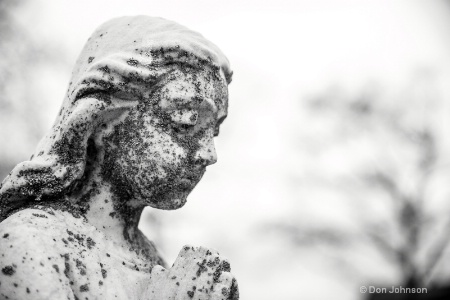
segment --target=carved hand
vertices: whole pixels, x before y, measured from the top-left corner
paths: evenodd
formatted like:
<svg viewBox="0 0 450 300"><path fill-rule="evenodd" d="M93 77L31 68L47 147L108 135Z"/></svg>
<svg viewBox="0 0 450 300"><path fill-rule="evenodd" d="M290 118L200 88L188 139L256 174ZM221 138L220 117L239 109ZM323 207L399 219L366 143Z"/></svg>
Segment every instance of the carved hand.
<svg viewBox="0 0 450 300"><path fill-rule="evenodd" d="M201 247L184 246L171 269L165 269L158 265L153 268L149 286L144 297L145 300L239 300L239 295L237 283L234 277L230 272L230 266L227 260L220 257L217 251Z"/></svg>

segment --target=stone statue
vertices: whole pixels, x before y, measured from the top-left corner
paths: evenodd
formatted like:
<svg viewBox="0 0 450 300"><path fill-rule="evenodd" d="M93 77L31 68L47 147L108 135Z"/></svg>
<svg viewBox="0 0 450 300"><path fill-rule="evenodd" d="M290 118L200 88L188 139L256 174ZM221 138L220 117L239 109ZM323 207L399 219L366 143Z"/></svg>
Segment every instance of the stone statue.
<svg viewBox="0 0 450 300"><path fill-rule="evenodd" d="M227 60L220 50L201 35L173 22L158 18L138 16L113 19L96 30L85 46L76 64L62 107L52 128L39 144L35 153L30 159L17 165L3 182L0 191L0 299L141 299L146 300L185 299L238 299L237 283L230 271L230 265L216 251L201 247L184 246L171 269L167 267L152 244L137 227L144 206L170 210L182 207L188 195L200 180L207 166L217 161L213 140L227 114L228 99L227 88L232 74Z"/></svg>

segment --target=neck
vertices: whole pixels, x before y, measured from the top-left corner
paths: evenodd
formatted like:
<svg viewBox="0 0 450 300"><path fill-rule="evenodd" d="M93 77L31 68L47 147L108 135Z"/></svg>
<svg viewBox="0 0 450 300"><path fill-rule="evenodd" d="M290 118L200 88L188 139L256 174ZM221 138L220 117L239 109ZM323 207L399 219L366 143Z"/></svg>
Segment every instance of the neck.
<svg viewBox="0 0 450 300"><path fill-rule="evenodd" d="M106 238L126 248L135 248L140 244L142 236L138 228L141 213L142 213L144 206L140 206L130 199L121 199L114 191L111 184L100 177L96 171L84 185L81 194L73 197L72 202L76 203L84 202L80 205L88 204L84 215L88 223L104 234Z"/></svg>

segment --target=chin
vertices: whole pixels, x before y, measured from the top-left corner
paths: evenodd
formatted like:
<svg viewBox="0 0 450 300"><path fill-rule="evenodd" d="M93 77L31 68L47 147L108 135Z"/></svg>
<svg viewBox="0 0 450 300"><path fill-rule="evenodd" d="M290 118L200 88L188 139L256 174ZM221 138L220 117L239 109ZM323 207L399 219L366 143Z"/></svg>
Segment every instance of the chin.
<svg viewBox="0 0 450 300"><path fill-rule="evenodd" d="M168 193L165 197L159 198L159 201L151 201L147 204L154 208L165 210L174 210L178 209L182 207L186 204L189 192L179 192L175 194L173 193Z"/></svg>

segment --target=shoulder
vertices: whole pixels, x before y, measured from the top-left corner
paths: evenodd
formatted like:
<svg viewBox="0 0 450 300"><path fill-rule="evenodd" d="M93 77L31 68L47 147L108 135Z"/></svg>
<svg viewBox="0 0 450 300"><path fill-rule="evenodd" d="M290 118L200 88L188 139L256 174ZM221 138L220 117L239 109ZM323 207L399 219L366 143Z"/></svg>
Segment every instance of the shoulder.
<svg viewBox="0 0 450 300"><path fill-rule="evenodd" d="M54 224L62 223L61 221L63 216L58 212L56 214L54 210L34 208L27 208L14 213L0 223L0 230L5 230L5 228L38 228L45 227L51 224L56 225Z"/></svg>
<svg viewBox="0 0 450 300"><path fill-rule="evenodd" d="M65 230L64 221L57 214L38 209L25 209L12 215L0 223L0 298L17 299L73 299L69 296L71 292L67 278L64 275L64 262L56 237L61 230Z"/></svg>
<svg viewBox="0 0 450 300"><path fill-rule="evenodd" d="M30 247L37 245L40 247L46 247L57 237L61 235L61 232L67 230L67 222L69 217L63 213L58 211L33 208L28 208L17 212L7 218L0 223L0 238L2 242L0 246L3 250L8 243L10 248L12 248L21 246ZM53 247L45 250L52 252Z"/></svg>

